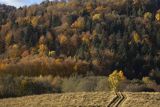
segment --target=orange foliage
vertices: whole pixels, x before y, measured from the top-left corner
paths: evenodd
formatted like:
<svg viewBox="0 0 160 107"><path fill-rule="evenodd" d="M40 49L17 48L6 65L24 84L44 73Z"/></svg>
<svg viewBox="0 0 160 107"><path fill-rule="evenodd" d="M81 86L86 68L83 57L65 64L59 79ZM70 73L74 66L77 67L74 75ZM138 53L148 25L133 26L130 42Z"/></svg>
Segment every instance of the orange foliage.
<svg viewBox="0 0 160 107"><path fill-rule="evenodd" d="M61 45L64 45L68 43L68 39L66 35L62 34L58 36L59 41Z"/></svg>
<svg viewBox="0 0 160 107"><path fill-rule="evenodd" d="M56 59L48 57L44 57L45 56L41 57L25 57L18 62L14 63L4 64L6 63L0 63L0 71L4 71L0 73L6 74L10 74L16 76L24 75L25 76L34 76L45 75L62 76L68 76L74 73L84 74L87 73L88 69L89 69L89 65L86 61L80 60L75 60L74 58L70 57L63 59L58 58Z"/></svg>
<svg viewBox="0 0 160 107"><path fill-rule="evenodd" d="M48 47L46 45L42 44L40 45L39 46L39 55L47 55L48 53Z"/></svg>

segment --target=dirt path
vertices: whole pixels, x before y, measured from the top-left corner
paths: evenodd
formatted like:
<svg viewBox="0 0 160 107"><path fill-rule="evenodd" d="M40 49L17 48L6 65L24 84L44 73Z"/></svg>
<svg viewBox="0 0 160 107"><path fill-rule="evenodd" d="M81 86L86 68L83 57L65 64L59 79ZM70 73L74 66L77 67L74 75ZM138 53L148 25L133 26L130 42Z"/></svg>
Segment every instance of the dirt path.
<svg viewBox="0 0 160 107"><path fill-rule="evenodd" d="M115 92L116 96L109 104L107 107L121 107L119 106L123 104L122 103L126 100L126 95L125 97L124 93L120 92Z"/></svg>

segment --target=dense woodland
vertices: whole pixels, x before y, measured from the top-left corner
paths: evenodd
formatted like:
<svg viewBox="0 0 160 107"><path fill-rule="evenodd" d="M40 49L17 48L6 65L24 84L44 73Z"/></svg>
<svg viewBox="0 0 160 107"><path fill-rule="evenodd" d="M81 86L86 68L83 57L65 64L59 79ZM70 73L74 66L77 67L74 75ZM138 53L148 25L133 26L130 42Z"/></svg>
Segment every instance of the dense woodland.
<svg viewBox="0 0 160 107"><path fill-rule="evenodd" d="M122 70L124 74L128 79L132 79L136 78L141 79L147 76L158 81L159 83L160 77L160 0L69 0L67 1L64 0L60 1L45 1L38 5L32 5L28 7L22 7L17 9L13 7L4 5L0 5L0 59L1 57L0 66L1 75L7 73L15 75L23 75L32 76L54 74L52 75L67 76L76 73L83 74L92 73L95 75L109 75L115 70Z"/></svg>

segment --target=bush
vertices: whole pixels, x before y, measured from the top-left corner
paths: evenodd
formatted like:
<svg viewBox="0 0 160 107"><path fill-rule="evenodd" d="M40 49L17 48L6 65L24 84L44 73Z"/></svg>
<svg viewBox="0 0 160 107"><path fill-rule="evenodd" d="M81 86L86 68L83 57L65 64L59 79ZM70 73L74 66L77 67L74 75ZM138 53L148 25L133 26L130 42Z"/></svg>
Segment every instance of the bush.
<svg viewBox="0 0 160 107"><path fill-rule="evenodd" d="M98 78L94 77L87 77L82 79L81 79L78 85L77 86L76 91L81 92L88 92L95 91L97 84L97 80L96 79Z"/></svg>
<svg viewBox="0 0 160 107"><path fill-rule="evenodd" d="M25 79L21 81L21 91L23 94L21 95L27 95L38 94L49 93L53 92L51 84L47 82L43 81L38 81L29 79Z"/></svg>
<svg viewBox="0 0 160 107"><path fill-rule="evenodd" d="M20 82L11 76L6 76L4 77L0 77L0 98L7 97L14 97L20 95L18 82Z"/></svg>
<svg viewBox="0 0 160 107"><path fill-rule="evenodd" d="M152 92L155 90L151 88L146 85L143 81L139 80L125 80L127 81L122 81L119 86L118 89L119 91L130 92Z"/></svg>
<svg viewBox="0 0 160 107"><path fill-rule="evenodd" d="M109 86L109 84L106 77L98 77L97 86L95 90L96 91L110 91Z"/></svg>
<svg viewBox="0 0 160 107"><path fill-rule="evenodd" d="M39 94L55 92L54 89L55 88L51 85L51 81L46 81L46 77L42 77L44 78L40 80L40 79L33 77L32 78L26 77L16 77L10 76L6 76L4 77L0 77L0 98L10 97L14 97L28 95Z"/></svg>
<svg viewBox="0 0 160 107"><path fill-rule="evenodd" d="M86 92L101 91L109 91L108 80L107 82L107 77L90 76L86 77L76 76L71 76L73 77L63 79L62 88L63 92Z"/></svg>
<svg viewBox="0 0 160 107"><path fill-rule="evenodd" d="M140 84L129 84L124 91L127 92L153 92L155 91L151 88L149 88L144 84L138 85Z"/></svg>
<svg viewBox="0 0 160 107"><path fill-rule="evenodd" d="M76 92L76 88L78 85L80 81L81 77L79 76L73 76L69 78L65 78L63 79L62 88L62 92Z"/></svg>

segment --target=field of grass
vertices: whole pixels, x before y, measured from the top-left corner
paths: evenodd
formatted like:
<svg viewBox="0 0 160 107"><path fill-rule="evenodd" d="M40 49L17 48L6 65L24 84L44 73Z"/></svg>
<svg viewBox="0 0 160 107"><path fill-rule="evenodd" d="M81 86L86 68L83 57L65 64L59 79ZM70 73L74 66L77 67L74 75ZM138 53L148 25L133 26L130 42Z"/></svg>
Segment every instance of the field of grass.
<svg viewBox="0 0 160 107"><path fill-rule="evenodd" d="M135 107L159 107L160 105L160 93L158 92L151 93L149 92L143 92L139 93L125 93L125 94L127 98L124 102L122 106L125 107L132 107L130 106Z"/></svg>
<svg viewBox="0 0 160 107"><path fill-rule="evenodd" d="M78 93L73 93L55 94L50 94L38 95L22 97L15 98L1 99L0 102L0 107L67 107L78 106L78 107L82 106L82 107L86 106L105 107L111 103L112 101L116 96L116 94L112 92L107 92L109 93L103 92L80 92ZM160 93L123 93L123 94L126 98L121 102L121 106L124 107L158 107L160 104L159 99L160 101Z"/></svg>
<svg viewBox="0 0 160 107"><path fill-rule="evenodd" d="M83 92L79 93L73 93L55 94L47 94L43 95L29 96L16 98L2 99L0 101L0 107L64 107L81 106L101 106L99 107L108 105L115 96L115 94L111 92L110 93L102 92L96 92L90 93Z"/></svg>

